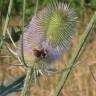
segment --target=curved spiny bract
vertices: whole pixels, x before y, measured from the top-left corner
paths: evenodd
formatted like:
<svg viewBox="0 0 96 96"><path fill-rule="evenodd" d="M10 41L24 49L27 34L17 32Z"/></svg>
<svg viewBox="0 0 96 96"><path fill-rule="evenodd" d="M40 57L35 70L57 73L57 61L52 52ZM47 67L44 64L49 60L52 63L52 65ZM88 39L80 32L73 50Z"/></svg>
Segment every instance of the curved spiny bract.
<svg viewBox="0 0 96 96"><path fill-rule="evenodd" d="M25 60L28 66L34 66L36 65L37 67L43 64L47 65L50 64L54 63L54 61L59 60L62 56L68 47L69 47L72 36L73 35L75 31L74 30L76 27L76 18L77 18L73 9L69 7L66 3L57 3L55 4L51 4L41 10L34 16L33 16L31 21L27 29L24 33L23 45L24 55ZM42 58L42 52L38 55L41 56L41 57L37 58L38 57L34 56L34 49L38 50L37 51L37 52L41 52L42 48L46 55L46 57Z"/></svg>

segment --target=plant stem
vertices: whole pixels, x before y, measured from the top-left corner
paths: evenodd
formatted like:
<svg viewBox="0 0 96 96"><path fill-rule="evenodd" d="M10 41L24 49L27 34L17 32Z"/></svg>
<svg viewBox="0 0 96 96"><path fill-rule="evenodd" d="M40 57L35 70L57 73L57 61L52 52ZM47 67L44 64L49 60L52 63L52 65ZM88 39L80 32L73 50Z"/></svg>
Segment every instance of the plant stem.
<svg viewBox="0 0 96 96"><path fill-rule="evenodd" d="M55 96L58 96L66 82L67 79L72 70L72 69L76 63L77 60L81 50L83 48L86 41L88 37L92 31L90 30L92 29L94 24L96 24L96 12L95 12L91 20L85 30L84 34L81 36L80 41L76 48L76 49L73 54L71 59L70 60L68 64L68 66L71 66L71 68L67 71L62 74L62 77L58 84L57 84L55 92Z"/></svg>
<svg viewBox="0 0 96 96"><path fill-rule="evenodd" d="M24 54L23 41L23 36L24 32L23 34L24 30L24 27L25 15L26 4L26 0L23 0L23 12L22 16L23 14L22 25L22 31L23 29L22 36L22 41L21 48L22 60L25 66L26 66L26 63L24 58Z"/></svg>
<svg viewBox="0 0 96 96"><path fill-rule="evenodd" d="M28 95L29 93L30 87L32 79L32 73L33 69L32 68L28 68L27 70L27 74L25 79L23 88L20 96L30 96ZM24 23L25 19L24 21L25 17L25 12L26 4L26 0L23 0L23 23L22 21L23 25L22 27L23 31L24 32ZM24 60L24 55L23 42L23 34L24 34L23 32L22 35L22 49L21 47L22 51L21 55L22 53L22 58L25 65L26 65L25 58Z"/></svg>
<svg viewBox="0 0 96 96"><path fill-rule="evenodd" d="M10 0L8 8L8 10L5 22L3 33L3 36L5 36L7 29L7 27L9 19L11 12L13 1L14 0Z"/></svg>
<svg viewBox="0 0 96 96"><path fill-rule="evenodd" d="M24 87L23 88L20 96L29 96L29 93L31 92L29 92L32 81L32 76L33 70L34 69L30 68L27 70L27 74L24 82Z"/></svg>
<svg viewBox="0 0 96 96"><path fill-rule="evenodd" d="M37 0L36 3L36 7L34 13L35 16L37 13L39 2L39 0Z"/></svg>

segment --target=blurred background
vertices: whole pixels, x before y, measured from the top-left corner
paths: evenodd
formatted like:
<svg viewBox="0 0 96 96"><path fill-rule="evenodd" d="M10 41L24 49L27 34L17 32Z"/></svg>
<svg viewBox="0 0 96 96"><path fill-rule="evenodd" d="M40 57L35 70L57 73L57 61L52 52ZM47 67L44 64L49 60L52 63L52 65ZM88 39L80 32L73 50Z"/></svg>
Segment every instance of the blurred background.
<svg viewBox="0 0 96 96"><path fill-rule="evenodd" d="M96 76L96 25L94 29L93 29L91 34L88 40L87 39L86 47L83 51L78 61L78 65L74 68L67 81L61 93L61 96L96 96L96 80L95 82ZM26 68L23 66L13 66L19 64L19 62L8 50L4 44L5 42L6 41L8 45L12 50L16 51L16 50L13 45L10 41L6 34L6 36L4 37L2 36L3 32L4 23L6 18L7 13L9 4L9 0L0 0L0 90L6 86L10 84L14 81L19 77L26 73ZM78 17L78 20L76 33L72 39L71 47L68 50L64 55L63 59L60 61L58 61L55 67L58 68L66 68L68 62L71 57L71 56L79 41L80 36L82 35L86 27L90 20L91 20L92 16L96 10L96 0L58 0L63 2L64 1L70 4L75 10ZM19 37L22 32L21 28L22 26L22 16L23 4L23 0L13 0L13 4L11 13L8 25L9 30L10 28L11 35L16 44L19 42ZM30 96L54 96L54 90L61 76L61 74L54 74L49 76L43 77L40 78L38 84L33 84L32 88L32 95ZM36 7L36 0L26 0L25 22L25 27L29 23L31 19L34 14L34 11ZM50 4L50 0L43 0L39 0L38 6L38 10L39 10L45 7L49 2ZM9 96L20 96L20 91L18 91L17 92L7 95ZM51 1L55 2L56 0L51 0Z"/></svg>

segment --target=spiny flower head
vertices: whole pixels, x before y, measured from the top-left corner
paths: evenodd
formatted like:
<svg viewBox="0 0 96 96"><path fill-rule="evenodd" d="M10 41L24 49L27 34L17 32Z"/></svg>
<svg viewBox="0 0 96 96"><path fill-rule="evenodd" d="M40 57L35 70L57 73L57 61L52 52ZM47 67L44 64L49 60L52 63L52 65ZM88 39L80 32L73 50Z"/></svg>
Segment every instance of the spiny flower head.
<svg viewBox="0 0 96 96"><path fill-rule="evenodd" d="M23 35L23 53L25 61L27 66L32 67L34 67L38 69L43 69L44 66L45 70L47 65L47 67L51 64L60 59L68 47L69 47L72 36L75 32L76 24L76 18L77 18L75 13L73 9L65 3L54 3L56 4L51 4L39 11L36 15L32 17L32 19L29 24L27 29L25 31ZM19 51L20 54L22 49L20 50Z"/></svg>

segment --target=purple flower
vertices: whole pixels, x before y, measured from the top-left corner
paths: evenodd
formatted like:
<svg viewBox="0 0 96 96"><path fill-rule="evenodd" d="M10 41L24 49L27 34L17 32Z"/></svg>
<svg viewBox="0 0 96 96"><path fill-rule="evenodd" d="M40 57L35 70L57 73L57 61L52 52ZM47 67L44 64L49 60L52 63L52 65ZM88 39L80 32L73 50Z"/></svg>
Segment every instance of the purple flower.
<svg viewBox="0 0 96 96"><path fill-rule="evenodd" d="M32 17L32 19L29 24L27 29L25 31L23 35L24 36L23 41L23 48L24 58L26 62L27 66L34 66L40 68L41 65L48 66L61 58L62 58L62 56L68 47L69 47L72 36L74 34L76 26L76 16L74 10L71 8L66 4L62 3L57 3L59 4L51 4L43 9L37 13L37 15Z"/></svg>

